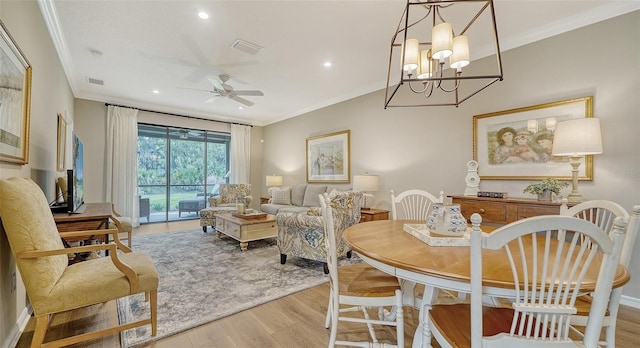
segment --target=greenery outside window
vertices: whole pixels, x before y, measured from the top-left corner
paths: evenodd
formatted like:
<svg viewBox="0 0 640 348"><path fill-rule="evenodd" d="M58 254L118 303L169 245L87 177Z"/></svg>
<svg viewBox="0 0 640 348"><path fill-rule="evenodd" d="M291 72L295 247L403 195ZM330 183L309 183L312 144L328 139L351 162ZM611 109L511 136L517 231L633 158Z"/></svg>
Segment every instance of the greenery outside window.
<svg viewBox="0 0 640 348"><path fill-rule="evenodd" d="M149 199L150 214L148 219L141 215L141 223L171 221L198 218L198 210L208 205L208 198L217 193L220 183L228 182L226 176L229 166L229 154L230 134L210 131L144 124L138 124L138 182L141 199Z"/></svg>

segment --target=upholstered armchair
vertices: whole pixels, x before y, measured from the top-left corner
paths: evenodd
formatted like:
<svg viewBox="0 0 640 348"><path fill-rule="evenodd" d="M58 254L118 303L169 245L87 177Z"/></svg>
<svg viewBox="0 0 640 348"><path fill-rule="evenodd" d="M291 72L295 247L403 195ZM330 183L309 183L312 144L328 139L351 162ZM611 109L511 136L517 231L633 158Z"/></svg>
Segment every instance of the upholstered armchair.
<svg viewBox="0 0 640 348"><path fill-rule="evenodd" d="M327 259L327 250L324 238L325 238L323 219L319 208L311 208L305 213L295 213L283 212L276 215L278 230L277 244L280 251L281 265L286 262L287 256L292 256L324 262L324 272L328 274ZM339 192L335 191L330 196L330 206L333 211L333 215L337 240L337 257L351 257L351 252L348 246L342 239L342 234L346 228L359 223L361 215L360 208L362 192L356 191L347 191Z"/></svg>
<svg viewBox="0 0 640 348"><path fill-rule="evenodd" d="M235 206L238 200L244 201L245 207L249 207L248 206L252 200L251 192L251 184L221 184L219 190L219 195L214 196L209 199L210 205L212 207L216 207Z"/></svg>
<svg viewBox="0 0 640 348"><path fill-rule="evenodd" d="M157 292L159 280L158 273L149 254L142 252L133 252L119 241L117 229L110 229L59 233L45 195L35 182L26 178L13 178L0 181L0 217L13 255L34 313L35 326L31 347L41 347L53 314L102 303L135 294L144 293L149 302L149 317L138 321L119 324L102 330L79 334L44 343L48 346L57 347L70 345L144 325L151 325L151 335L156 336L156 324ZM108 235L115 243L93 245L65 248L61 238L87 237L95 234ZM106 249L110 255L69 265L68 254L92 252Z"/></svg>

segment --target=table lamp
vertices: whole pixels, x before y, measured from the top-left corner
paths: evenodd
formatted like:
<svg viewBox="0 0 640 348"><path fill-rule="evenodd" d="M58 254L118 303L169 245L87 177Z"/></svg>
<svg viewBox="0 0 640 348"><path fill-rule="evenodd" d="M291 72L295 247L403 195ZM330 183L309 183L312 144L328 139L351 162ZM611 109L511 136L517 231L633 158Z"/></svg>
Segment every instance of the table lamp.
<svg viewBox="0 0 640 348"><path fill-rule="evenodd" d="M283 177L274 174L270 176L266 176L266 185L268 188L268 192L271 197L271 192L274 187L278 187L282 186L283 182Z"/></svg>
<svg viewBox="0 0 640 348"><path fill-rule="evenodd" d="M363 198L361 206L361 209L369 210L374 204L374 196L366 192L374 192L378 190L379 181L379 177L376 175L369 175L365 173L365 175L354 175L353 180L353 190L363 192Z"/></svg>
<svg viewBox="0 0 640 348"><path fill-rule="evenodd" d="M567 198L570 203L577 203L585 200L578 191L578 174L582 156L588 155L599 154L603 152L599 118L585 118L583 119L576 119L557 123L555 128L552 152L553 156L568 156L572 167L572 190Z"/></svg>

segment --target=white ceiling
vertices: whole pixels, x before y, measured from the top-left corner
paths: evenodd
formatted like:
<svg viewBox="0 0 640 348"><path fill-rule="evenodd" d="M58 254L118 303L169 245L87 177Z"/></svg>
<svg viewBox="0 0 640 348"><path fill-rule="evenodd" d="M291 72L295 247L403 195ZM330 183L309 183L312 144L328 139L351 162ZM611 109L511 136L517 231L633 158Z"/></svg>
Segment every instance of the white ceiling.
<svg viewBox="0 0 640 348"><path fill-rule="evenodd" d="M271 1L267 0L203 1L122 1L38 0L75 97L109 103L217 120L266 125L380 89L385 87L391 39L406 5L404 0L375 1L355 0L346 1L310 0ZM602 0L536 0L494 0L500 44L503 51L618 15L640 9L640 1ZM239 110L237 101L221 97L210 103L204 102L212 97L210 78L224 73L232 76L228 84L240 90L261 90L265 96L244 96L256 105ZM259 53L251 54L229 47L238 38L263 47ZM207 11L210 17L204 21L196 16L199 11ZM89 79L104 80L103 86L88 83ZM330 69L323 66L324 61L332 61Z"/></svg>

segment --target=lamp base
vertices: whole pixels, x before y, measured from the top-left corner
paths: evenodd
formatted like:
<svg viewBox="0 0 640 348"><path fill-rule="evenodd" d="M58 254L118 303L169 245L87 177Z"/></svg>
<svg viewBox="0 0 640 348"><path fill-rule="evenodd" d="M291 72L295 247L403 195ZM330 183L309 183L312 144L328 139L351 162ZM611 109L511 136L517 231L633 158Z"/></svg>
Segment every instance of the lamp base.
<svg viewBox="0 0 640 348"><path fill-rule="evenodd" d="M572 192L567 197L567 201L570 203L580 203L586 201L586 200L580 193L576 193Z"/></svg>
<svg viewBox="0 0 640 348"><path fill-rule="evenodd" d="M368 210L370 210L372 206L373 208L374 202L374 196L371 194L363 193L363 196L361 202L361 209Z"/></svg>

